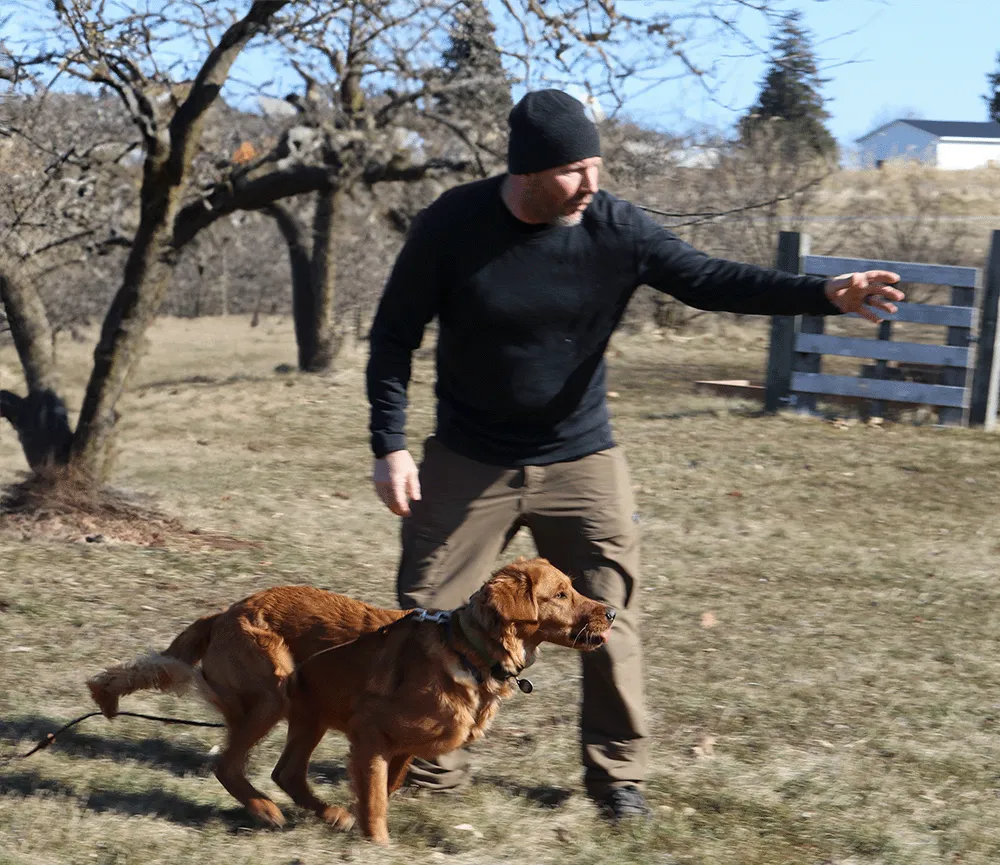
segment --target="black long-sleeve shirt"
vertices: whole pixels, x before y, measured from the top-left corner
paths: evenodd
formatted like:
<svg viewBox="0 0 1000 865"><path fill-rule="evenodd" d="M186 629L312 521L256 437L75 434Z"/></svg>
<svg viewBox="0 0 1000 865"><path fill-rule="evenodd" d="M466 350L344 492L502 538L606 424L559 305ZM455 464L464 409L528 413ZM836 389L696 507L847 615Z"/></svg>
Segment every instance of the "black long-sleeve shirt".
<svg viewBox="0 0 1000 865"><path fill-rule="evenodd" d="M581 457L613 445L606 395L605 348L635 289L645 283L696 308L754 314L834 314L839 311L825 297L822 278L795 275L710 257L690 247L635 206L604 191L597 192L578 226L529 225L515 218L502 201L500 176L449 189L417 217L388 281L371 330L367 382L371 413L371 445L376 458L406 447L405 418L412 352L420 346L427 323L438 316L436 436L450 449L481 462L506 466L549 464Z"/></svg>

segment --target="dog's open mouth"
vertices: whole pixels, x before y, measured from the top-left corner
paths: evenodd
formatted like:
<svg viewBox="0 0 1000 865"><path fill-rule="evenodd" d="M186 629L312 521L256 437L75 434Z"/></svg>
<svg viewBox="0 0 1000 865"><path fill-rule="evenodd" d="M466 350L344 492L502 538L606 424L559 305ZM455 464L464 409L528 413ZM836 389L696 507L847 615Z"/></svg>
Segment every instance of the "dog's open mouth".
<svg viewBox="0 0 1000 865"><path fill-rule="evenodd" d="M578 645L595 648L604 644L608 641L609 633L609 629L602 632L585 631L577 641Z"/></svg>

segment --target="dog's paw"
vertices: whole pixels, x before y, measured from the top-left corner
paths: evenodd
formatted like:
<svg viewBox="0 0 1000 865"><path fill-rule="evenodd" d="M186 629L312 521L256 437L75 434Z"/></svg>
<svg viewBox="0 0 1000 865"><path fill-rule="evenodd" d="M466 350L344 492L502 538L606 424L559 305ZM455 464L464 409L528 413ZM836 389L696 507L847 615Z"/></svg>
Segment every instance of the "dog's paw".
<svg viewBox="0 0 1000 865"><path fill-rule="evenodd" d="M318 815L323 821L334 828L339 831L349 831L353 826L355 821L352 815L346 809L333 805L325 807Z"/></svg>
<svg viewBox="0 0 1000 865"><path fill-rule="evenodd" d="M247 808L252 817L263 824L275 828L282 828L285 824L285 818L281 811L276 804L268 799L260 798L254 798L247 804Z"/></svg>

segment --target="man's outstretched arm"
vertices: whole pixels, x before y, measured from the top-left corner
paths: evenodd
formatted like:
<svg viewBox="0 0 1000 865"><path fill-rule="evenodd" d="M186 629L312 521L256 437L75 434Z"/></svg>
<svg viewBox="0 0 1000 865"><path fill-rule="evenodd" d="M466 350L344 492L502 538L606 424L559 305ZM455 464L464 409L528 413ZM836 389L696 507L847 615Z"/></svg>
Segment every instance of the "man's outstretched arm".
<svg viewBox="0 0 1000 865"><path fill-rule="evenodd" d="M880 321L879 312L891 314L897 310L893 302L903 300L903 293L892 286L899 281L899 275L886 271L873 271L843 275L832 279L798 275L709 256L695 249L642 213L636 210L635 219L637 265L640 281L675 297L688 305L701 309L763 315L832 315L854 311L873 321Z"/></svg>

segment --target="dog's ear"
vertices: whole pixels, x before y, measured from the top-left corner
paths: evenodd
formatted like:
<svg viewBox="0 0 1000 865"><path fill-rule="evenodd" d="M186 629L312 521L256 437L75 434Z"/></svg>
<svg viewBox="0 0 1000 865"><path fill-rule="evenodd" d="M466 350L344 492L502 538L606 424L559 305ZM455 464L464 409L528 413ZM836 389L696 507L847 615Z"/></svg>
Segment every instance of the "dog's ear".
<svg viewBox="0 0 1000 865"><path fill-rule="evenodd" d="M537 628L538 620L538 610L531 573L522 569L506 569L495 576L481 589L481 602L486 611L494 617L497 625L515 625L522 629L533 626Z"/></svg>

